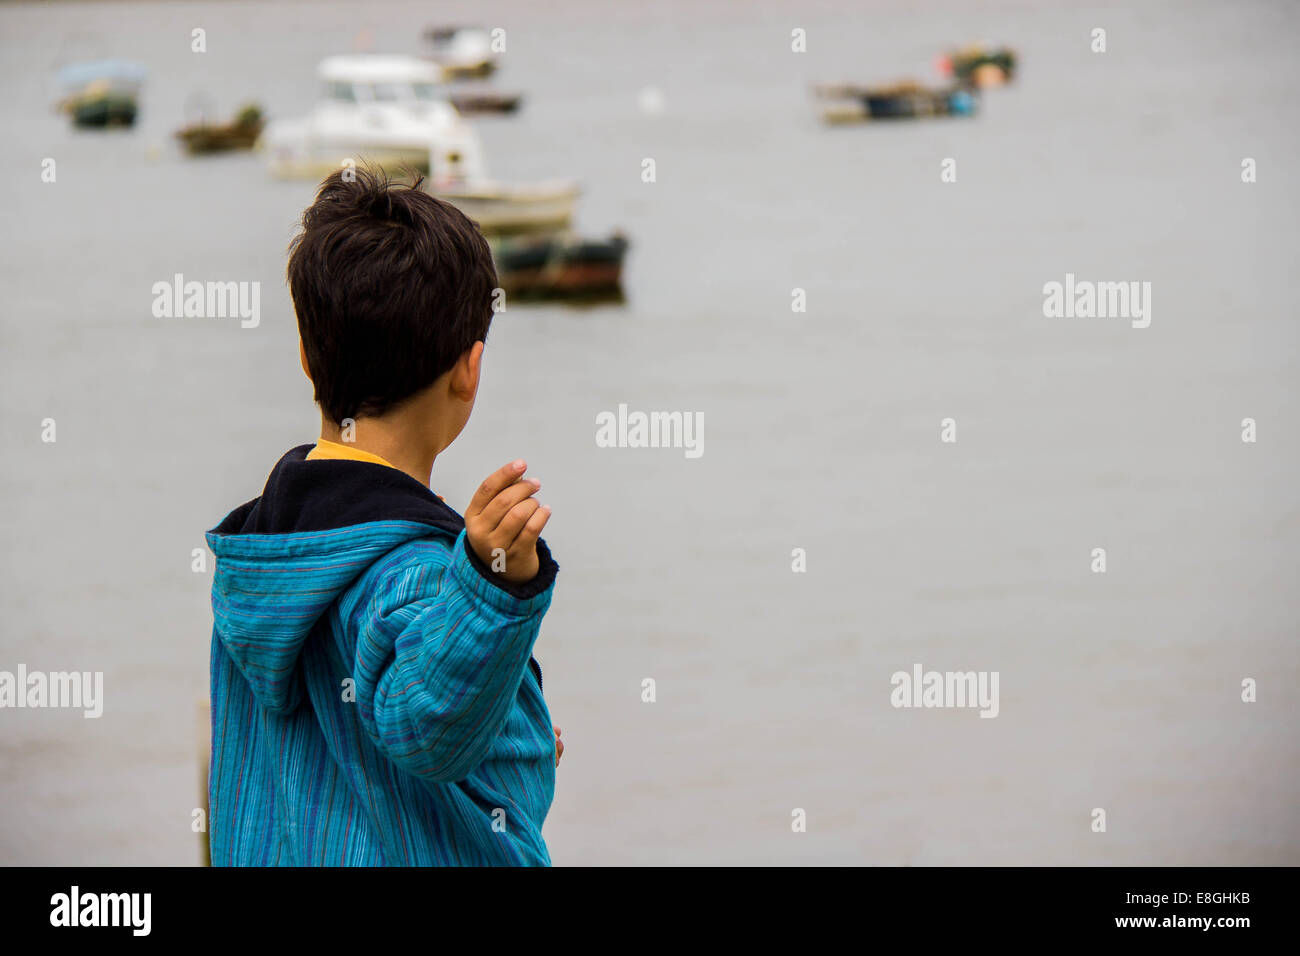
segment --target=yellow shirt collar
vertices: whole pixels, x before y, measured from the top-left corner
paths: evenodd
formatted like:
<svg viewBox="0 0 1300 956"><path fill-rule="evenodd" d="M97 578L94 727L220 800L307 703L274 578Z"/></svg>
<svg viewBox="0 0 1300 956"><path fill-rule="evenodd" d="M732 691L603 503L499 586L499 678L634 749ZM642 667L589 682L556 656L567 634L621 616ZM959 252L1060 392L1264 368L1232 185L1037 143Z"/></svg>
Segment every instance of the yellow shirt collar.
<svg viewBox="0 0 1300 956"><path fill-rule="evenodd" d="M337 443L320 438L316 445L306 456L308 460L353 460L367 462L395 468L391 463L381 457L346 444Z"/></svg>

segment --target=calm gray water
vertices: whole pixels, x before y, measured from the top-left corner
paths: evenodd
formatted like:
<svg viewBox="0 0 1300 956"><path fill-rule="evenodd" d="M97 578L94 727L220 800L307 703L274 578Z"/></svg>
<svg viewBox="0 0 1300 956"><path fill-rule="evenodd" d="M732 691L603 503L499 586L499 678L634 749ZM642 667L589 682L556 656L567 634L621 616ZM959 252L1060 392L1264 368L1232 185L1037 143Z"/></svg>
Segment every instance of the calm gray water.
<svg viewBox="0 0 1300 956"><path fill-rule="evenodd" d="M462 508L478 480L506 460L526 456L555 512L547 535L563 568L537 651L567 748L546 833L556 863L1300 864L1297 615L1298 546L1296 184L1297 6L1285 2L991 3L523 3L438 5L437 19L506 27L509 51L496 85L527 94L520 116L480 122L493 172L510 180L572 175L584 183L580 227L631 235L624 308L511 308L495 322L472 426L435 467L434 488ZM191 551L227 510L256 494L278 455L318 434L283 275L285 247L313 184L270 181L257 156L185 160L169 140L195 93L224 113L255 97L278 117L303 114L314 98L313 64L369 31L376 52L416 52L429 4L90 3L0 6L1 421L0 669L104 671L104 712L0 710L0 863L194 864L195 706L207 693L210 573L191 572ZM813 114L809 83L931 78L937 52L979 37L1020 49L1020 82L987 95L977 119L826 129ZM151 68L140 124L129 133L76 132L50 110L52 67L69 52L136 57ZM262 282L262 322L153 319L151 285L180 271L189 278ZM1085 279L1152 282L1150 328L1119 319L1044 319L1041 288L1070 271ZM594 416L619 406L704 413L704 453L595 447ZM924 668L1000 673L1000 714L892 708L890 674ZM663 92L662 114L637 108L646 86ZM190 53L192 28L207 30L208 53ZM1241 183L1242 158L1258 161L1258 183ZM1106 54L1088 48L1094 26L1108 30ZM957 159L957 183L939 182L944 157ZM791 549L807 549L807 573L791 572ZM808 31L807 53L790 52L794 27ZM1090 572L1094 547L1107 549L1107 573ZM40 182L43 158L57 160L57 183ZM1258 702L1240 701L1244 678L1258 680ZM644 157L656 159L658 182L640 182ZM42 419L57 420L57 443L41 442ZM942 444L939 421L951 417L959 440ZM1244 417L1257 421L1258 442L1240 441ZM1093 808L1107 810L1107 832L1091 832ZM807 811L807 833L791 832L793 809ZM806 290L807 312L791 312L792 289ZM641 702L643 679L656 680L657 701Z"/></svg>

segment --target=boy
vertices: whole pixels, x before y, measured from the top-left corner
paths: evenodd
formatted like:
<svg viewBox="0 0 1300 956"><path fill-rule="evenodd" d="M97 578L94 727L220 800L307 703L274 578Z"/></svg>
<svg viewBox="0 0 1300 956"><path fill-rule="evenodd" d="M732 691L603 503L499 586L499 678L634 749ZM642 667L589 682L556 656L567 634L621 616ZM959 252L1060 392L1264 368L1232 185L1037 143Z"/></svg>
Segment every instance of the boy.
<svg viewBox="0 0 1300 956"><path fill-rule="evenodd" d="M482 482L462 518L428 488L434 460L463 430L474 404L496 277L487 243L463 213L419 190L356 168L326 178L291 247L288 276L299 327L301 360L322 411L321 439L289 451L274 468L260 497L235 510L206 537L217 559L212 595L215 623L211 657L212 751L209 781L211 858L214 865L550 865L541 829L552 798L559 751L532 652L558 569L540 535L551 513L533 497L541 484L525 476L523 460L505 465Z"/></svg>

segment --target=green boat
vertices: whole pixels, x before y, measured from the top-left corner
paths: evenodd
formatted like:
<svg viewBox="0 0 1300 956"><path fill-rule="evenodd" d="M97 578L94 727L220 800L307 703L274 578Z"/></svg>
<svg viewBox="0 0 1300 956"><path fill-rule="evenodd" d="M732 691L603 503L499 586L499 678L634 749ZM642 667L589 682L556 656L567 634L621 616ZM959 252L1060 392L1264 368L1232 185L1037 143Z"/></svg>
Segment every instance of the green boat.
<svg viewBox="0 0 1300 956"><path fill-rule="evenodd" d="M175 134L190 155L199 155L252 148L263 130L265 123L261 109L256 105L249 105L240 110L233 122L226 124L210 124L202 122L181 129Z"/></svg>

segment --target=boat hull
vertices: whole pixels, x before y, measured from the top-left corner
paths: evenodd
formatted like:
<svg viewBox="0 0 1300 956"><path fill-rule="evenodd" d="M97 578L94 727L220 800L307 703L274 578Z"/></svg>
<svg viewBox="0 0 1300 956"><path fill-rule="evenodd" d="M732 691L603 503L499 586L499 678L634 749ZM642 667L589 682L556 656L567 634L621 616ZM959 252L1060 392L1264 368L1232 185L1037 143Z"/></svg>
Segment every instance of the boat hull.
<svg viewBox="0 0 1300 956"><path fill-rule="evenodd" d="M517 111L522 99L521 94L480 93L476 92L451 92L447 97L462 115L470 115L498 113L513 113Z"/></svg>
<svg viewBox="0 0 1300 956"><path fill-rule="evenodd" d="M428 103L429 114L414 116L404 105L388 109L353 109L321 108L305 119L276 120L267 126L260 143L272 175L282 178L317 178L350 164L375 166L392 175L415 171L428 174L432 168L459 168L467 180L481 168L481 146L473 129L462 121L451 106L443 103L440 109Z"/></svg>
<svg viewBox="0 0 1300 956"><path fill-rule="evenodd" d="M267 153L270 175L282 179L319 179L349 165L378 168L390 174L400 174L409 170L422 173L429 172L429 153L427 148L378 148L371 146L324 146L297 152L288 152L260 143L258 147Z"/></svg>
<svg viewBox="0 0 1300 956"><path fill-rule="evenodd" d="M844 98L821 106L821 115L824 121L831 124L858 123L868 121L915 119L945 116L974 116L977 103L975 97L965 89L941 90L876 90L847 87L829 88Z"/></svg>
<svg viewBox="0 0 1300 956"><path fill-rule="evenodd" d="M578 186L569 182L531 186L481 185L472 188L428 186L429 193L454 205L478 225L481 231L490 235L508 235L564 229L570 224L579 193Z"/></svg>
<svg viewBox="0 0 1300 956"><path fill-rule="evenodd" d="M499 280L508 298L526 301L564 300L588 303L622 301L621 273L628 244L623 236L616 234L606 240L587 240L556 237L501 243L495 251Z"/></svg>
<svg viewBox="0 0 1300 956"><path fill-rule="evenodd" d="M468 63L452 63L440 62L445 77L450 80L481 79L490 77L496 70L497 66L494 60L483 60L478 62Z"/></svg>
<svg viewBox="0 0 1300 956"><path fill-rule="evenodd" d="M192 155L201 155L253 148L261 132L262 123L253 125L205 126L195 126L177 131L176 136L188 153Z"/></svg>
<svg viewBox="0 0 1300 956"><path fill-rule="evenodd" d="M84 128L129 127L134 125L137 115L137 104L134 96L114 92L97 95L93 94L79 98L71 103L69 108L74 126Z"/></svg>

